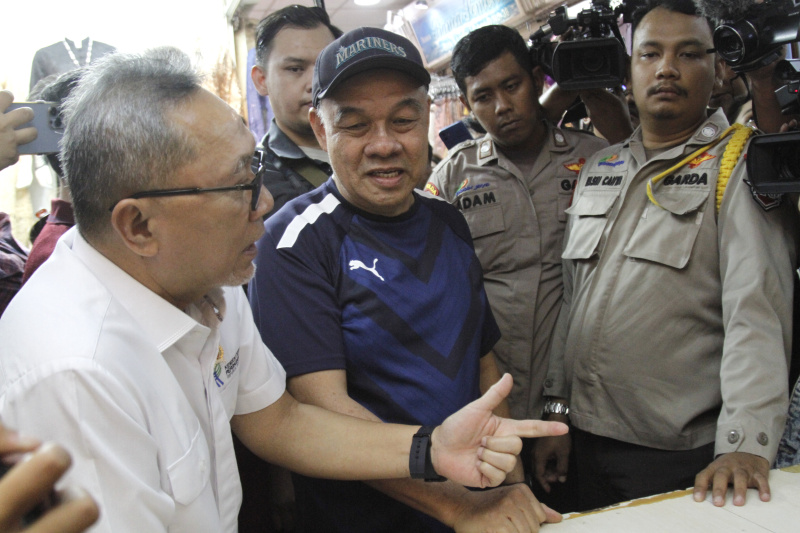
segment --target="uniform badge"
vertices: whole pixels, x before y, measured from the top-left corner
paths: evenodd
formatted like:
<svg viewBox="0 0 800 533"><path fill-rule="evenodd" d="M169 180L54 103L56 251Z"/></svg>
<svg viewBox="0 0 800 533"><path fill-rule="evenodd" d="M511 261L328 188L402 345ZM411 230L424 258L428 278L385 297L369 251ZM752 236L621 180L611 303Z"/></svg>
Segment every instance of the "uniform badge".
<svg viewBox="0 0 800 533"><path fill-rule="evenodd" d="M702 163L709 160L713 159L717 156L712 155L707 152L705 152L690 161L688 165L690 169L694 169Z"/></svg>
<svg viewBox="0 0 800 533"><path fill-rule="evenodd" d="M749 180L743 180L749 187L753 198L760 207L765 211L771 210L780 206L783 198L783 194L762 194L757 192L752 184Z"/></svg>
<svg viewBox="0 0 800 533"><path fill-rule="evenodd" d="M554 130L554 135L553 133L554 141L555 145L558 147L563 147L567 145L566 140L562 132L558 131L559 130Z"/></svg>
<svg viewBox="0 0 800 533"><path fill-rule="evenodd" d="M493 145L491 141L487 139L481 142L479 150L479 158L482 159L488 158L493 156Z"/></svg>
<svg viewBox="0 0 800 533"><path fill-rule="evenodd" d="M425 184L424 190L436 196L440 196L440 192L439 189L431 182L429 182Z"/></svg>
<svg viewBox="0 0 800 533"><path fill-rule="evenodd" d="M467 178L460 184L455 194L456 196L462 192L466 189L469 183L469 179Z"/></svg>
<svg viewBox="0 0 800 533"><path fill-rule="evenodd" d="M711 138L712 137L717 133L718 129L716 126L710 124L706 126L701 130L701 135L705 137Z"/></svg>
<svg viewBox="0 0 800 533"><path fill-rule="evenodd" d="M624 160L619 159L619 154L615 154L605 157L600 160L598 164L601 166L606 166L615 167L623 164Z"/></svg>
<svg viewBox="0 0 800 533"><path fill-rule="evenodd" d="M586 158L581 158L576 162L568 163L563 165L566 169L575 173L578 174L586 162Z"/></svg>

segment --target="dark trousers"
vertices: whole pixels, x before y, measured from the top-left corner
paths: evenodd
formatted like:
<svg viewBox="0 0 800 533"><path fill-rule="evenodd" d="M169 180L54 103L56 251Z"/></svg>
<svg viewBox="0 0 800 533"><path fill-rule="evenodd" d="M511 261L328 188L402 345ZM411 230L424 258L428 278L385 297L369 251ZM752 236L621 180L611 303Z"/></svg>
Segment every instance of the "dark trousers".
<svg viewBox="0 0 800 533"><path fill-rule="evenodd" d="M533 465L531 463L531 450L533 447L535 439L523 439L523 450L521 456L525 473L532 479L531 488L534 495L540 502L545 504L549 507L563 514L578 510L578 494L576 477L573 473L577 470L573 454L570 455L567 479L565 483L555 482L551 484L551 492L545 492L536 479Z"/></svg>
<svg viewBox="0 0 800 533"><path fill-rule="evenodd" d="M582 510L589 510L629 500L666 492L685 489L694 485L695 476L714 459L714 442L695 449L682 451L673 451L650 448L594 435L572 427L573 451L576 467L578 494L578 507Z"/></svg>

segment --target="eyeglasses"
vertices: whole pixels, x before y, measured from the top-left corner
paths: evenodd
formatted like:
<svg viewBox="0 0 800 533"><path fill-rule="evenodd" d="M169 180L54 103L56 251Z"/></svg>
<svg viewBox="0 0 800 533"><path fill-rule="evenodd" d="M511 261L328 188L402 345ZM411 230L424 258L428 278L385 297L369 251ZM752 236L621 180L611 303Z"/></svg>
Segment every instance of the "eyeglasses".
<svg viewBox="0 0 800 533"><path fill-rule="evenodd" d="M191 195L212 192L241 191L250 191L251 195L250 202L250 208L252 212L257 209L262 188L264 175L268 172L275 172L268 169L272 167L266 160L264 152L260 150L256 150L251 161L251 168L256 177L250 183L223 187L197 188L162 189L138 192L127 197L124 199L138 199L148 197L160 197L184 195ZM109 211L113 211L118 202L109 208Z"/></svg>

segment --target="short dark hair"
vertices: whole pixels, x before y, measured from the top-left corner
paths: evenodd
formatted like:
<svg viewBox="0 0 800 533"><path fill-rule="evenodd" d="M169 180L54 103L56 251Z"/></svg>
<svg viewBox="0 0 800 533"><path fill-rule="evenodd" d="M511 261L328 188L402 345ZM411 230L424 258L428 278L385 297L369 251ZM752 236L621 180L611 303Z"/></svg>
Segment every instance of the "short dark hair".
<svg viewBox="0 0 800 533"><path fill-rule="evenodd" d="M70 71L57 75L51 75L38 81L32 90L29 96L29 101L34 101L39 100L47 102L53 102L57 104L58 115L59 119L63 120L63 104L72 91L78 84L86 69L84 68L77 68ZM64 176L61 166L60 157L58 154L47 154L46 159L61 180Z"/></svg>
<svg viewBox="0 0 800 533"><path fill-rule="evenodd" d="M662 8L668 11L680 13L692 16L696 16L705 18L713 35L715 26L712 20L703 16L695 2L692 0L646 0L640 7L635 10L632 16L632 29L631 36L635 33L636 29L644 17L651 11L656 8Z"/></svg>
<svg viewBox="0 0 800 533"><path fill-rule="evenodd" d="M270 52L273 40L280 30L287 26L308 29L313 29L319 26L325 26L330 30L335 40L344 33L332 24L326 11L318 7L309 7L293 4L272 13L260 21L256 29L256 63L264 69Z"/></svg>
<svg viewBox="0 0 800 533"><path fill-rule="evenodd" d="M515 30L506 26L498 25L489 25L477 29L464 36L455 46L450 64L456 82L465 98L467 94L465 80L468 76L475 76L490 63L506 52L510 52L524 71L530 75L533 67L528 49L521 35Z"/></svg>

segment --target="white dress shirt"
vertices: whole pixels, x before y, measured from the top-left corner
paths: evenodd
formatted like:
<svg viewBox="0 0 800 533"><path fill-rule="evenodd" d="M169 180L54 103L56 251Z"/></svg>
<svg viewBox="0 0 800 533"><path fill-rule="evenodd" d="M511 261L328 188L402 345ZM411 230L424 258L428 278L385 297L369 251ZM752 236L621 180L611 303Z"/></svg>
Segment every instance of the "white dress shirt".
<svg viewBox="0 0 800 533"><path fill-rule="evenodd" d="M92 532L236 532L241 490L228 421L233 415L255 412L275 402L285 391L285 372L261 341L243 291L237 287L215 291L183 312L157 296L99 253L74 228L62 237L53 254L17 295L0 322L0 410L3 423L28 435L61 443L73 456L73 465L63 481L85 487L99 503L102 515Z"/></svg>

